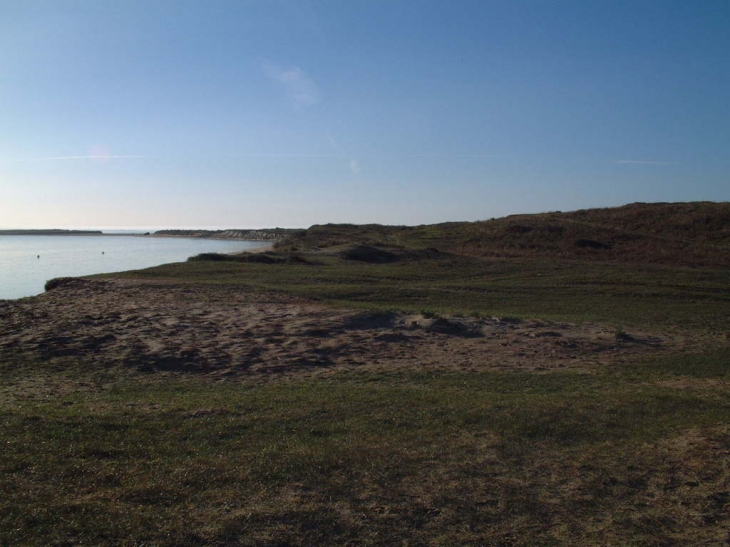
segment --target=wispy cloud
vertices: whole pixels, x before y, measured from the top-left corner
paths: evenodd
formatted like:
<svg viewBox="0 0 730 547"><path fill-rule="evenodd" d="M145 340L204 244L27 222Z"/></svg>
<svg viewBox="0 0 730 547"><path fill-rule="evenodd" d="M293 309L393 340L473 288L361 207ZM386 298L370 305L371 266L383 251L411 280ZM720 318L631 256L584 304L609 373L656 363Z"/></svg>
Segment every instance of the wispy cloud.
<svg viewBox="0 0 730 547"><path fill-rule="evenodd" d="M681 163L677 162L654 161L646 160L629 160L624 159L620 160L616 160L615 163L620 164L632 164L653 165L681 165Z"/></svg>
<svg viewBox="0 0 730 547"><path fill-rule="evenodd" d="M402 157L425 158L441 158L439 157L448 158L514 158L518 156L510 155L484 154L466 154L444 153L429 153L427 154L382 154L382 156L395 156Z"/></svg>
<svg viewBox="0 0 730 547"><path fill-rule="evenodd" d="M145 155L117 155L96 154L92 155L64 156L54 156L19 158L0 158L0 163L25 163L63 161L78 161L89 160L98 161L153 158L160 159L166 157ZM338 151L333 153L242 153L225 155L219 157L242 158L345 158L352 157L337 144L335 140L328 136L334 146ZM485 154L399 154L365 154L360 156L371 158L509 158L514 156L491 155ZM353 173L361 173L361 168L358 159L350 159L349 166ZM621 160L616 163L642 163L670 165L669 163ZM175 159L177 156L170 156L166 159ZM191 157L186 154L186 158Z"/></svg>
<svg viewBox="0 0 730 547"><path fill-rule="evenodd" d="M313 105L321 101L321 94L318 86L300 67L295 67L283 68L269 61L265 61L262 65L263 72L267 77L283 86L287 95L297 106L308 107Z"/></svg>
<svg viewBox="0 0 730 547"><path fill-rule="evenodd" d="M244 153L242 154L234 154L228 157L260 157L264 158L268 157L277 158L281 157L284 158L312 158L335 157L343 157L343 154L313 154L291 153Z"/></svg>
<svg viewBox="0 0 730 547"><path fill-rule="evenodd" d="M143 158L148 158L151 156L141 155L85 155L83 156L56 156L31 158L9 159L0 159L3 162L34 162L57 161L80 160L109 160L120 159Z"/></svg>
<svg viewBox="0 0 730 547"><path fill-rule="evenodd" d="M342 152L342 149L338 141L328 132L327 131L326 136L333 148L339 152Z"/></svg>

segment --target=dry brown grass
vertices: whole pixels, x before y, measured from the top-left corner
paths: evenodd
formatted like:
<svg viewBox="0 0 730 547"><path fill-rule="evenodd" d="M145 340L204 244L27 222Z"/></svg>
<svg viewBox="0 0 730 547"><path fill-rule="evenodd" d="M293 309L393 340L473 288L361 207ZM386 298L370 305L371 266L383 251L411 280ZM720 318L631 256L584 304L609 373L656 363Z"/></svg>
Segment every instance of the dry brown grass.
<svg viewBox="0 0 730 547"><path fill-rule="evenodd" d="M697 202L693 203L639 203L613 208L512 216L480 222L455 222L414 227L367 225L329 225L313 226L309 230L294 233L278 244L280 249L327 247L356 243L426 247L479 256L520 258L531 257L648 263L675 265L727 267L730 263L730 203Z"/></svg>

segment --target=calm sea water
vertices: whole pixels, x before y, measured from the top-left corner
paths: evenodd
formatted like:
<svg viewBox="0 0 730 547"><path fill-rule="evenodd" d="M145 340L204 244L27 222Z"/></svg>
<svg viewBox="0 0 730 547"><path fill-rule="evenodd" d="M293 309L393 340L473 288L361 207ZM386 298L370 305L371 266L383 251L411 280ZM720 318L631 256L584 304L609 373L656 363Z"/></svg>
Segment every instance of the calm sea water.
<svg viewBox="0 0 730 547"><path fill-rule="evenodd" d="M39 235L17 236L0 236L0 299L14 299L43 293L46 281L55 277L78 276L140 269L168 263L185 261L189 257L206 252L230 253L243 251L270 244L266 242L209 240L201 239L146 237L125 235L77 236L43 236Z"/></svg>

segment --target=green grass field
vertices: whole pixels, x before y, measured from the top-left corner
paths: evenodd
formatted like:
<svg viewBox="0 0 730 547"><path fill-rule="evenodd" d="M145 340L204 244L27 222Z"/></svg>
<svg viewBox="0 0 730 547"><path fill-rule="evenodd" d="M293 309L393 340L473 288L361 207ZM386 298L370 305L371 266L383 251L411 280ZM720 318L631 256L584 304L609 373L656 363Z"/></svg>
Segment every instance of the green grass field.
<svg viewBox="0 0 730 547"><path fill-rule="evenodd" d="M729 352L717 350L703 355L631 363L618 370L597 374L565 374L539 377L527 374L343 375L321 382L287 382L262 385L221 384L183 378L169 379L129 378L51 398L21 397L3 405L2 540L5 545L309 545L313 544L618 545L696 544L721 545L727 535L727 458L730 412L726 388ZM73 375L64 378L71 383L90 379Z"/></svg>
<svg viewBox="0 0 730 547"><path fill-rule="evenodd" d="M375 264L345 260L333 255L313 253L303 255L311 264L295 263L269 264L228 261L204 261L173 264L127 274L132 277L182 283L235 285L244 290L264 291L275 290L345 306L434 312L523 317L576 321L595 321L624 324L638 327L675 326L685 329L705 329L730 332L730 271L723 269L674 268L660 265L641 266L617 262L564 261L540 259L493 259L444 254L431 258L383 264Z"/></svg>
<svg viewBox="0 0 730 547"><path fill-rule="evenodd" d="M606 262L527 258L507 260L448 255L383 264L348 261L333 253L302 253L303 260L272 264L232 261L190 261L121 275L171 286L224 284L245 292L280 291L340 306L595 322L706 337L710 342L703 351L645 358L584 372L338 373L325 380L214 381L201 376L139 374L129 370L104 370L68 356L53 362L27 362L20 353L2 353L0 399L0 545L202 546L367 545L622 546L727 545L730 540L730 346L730 274L727 270Z"/></svg>

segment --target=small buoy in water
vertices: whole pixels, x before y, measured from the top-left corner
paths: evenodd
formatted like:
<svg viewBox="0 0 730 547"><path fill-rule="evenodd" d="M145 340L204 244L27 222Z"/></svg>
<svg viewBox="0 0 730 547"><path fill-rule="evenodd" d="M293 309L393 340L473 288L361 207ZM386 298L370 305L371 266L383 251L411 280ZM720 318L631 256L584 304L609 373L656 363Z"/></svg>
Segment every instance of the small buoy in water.
<svg viewBox="0 0 730 547"><path fill-rule="evenodd" d="M104 253L106 252L102 251L102 255L106 254Z"/></svg>
<svg viewBox="0 0 730 547"><path fill-rule="evenodd" d="M37 255L38 260L40 257L40 255Z"/></svg>

